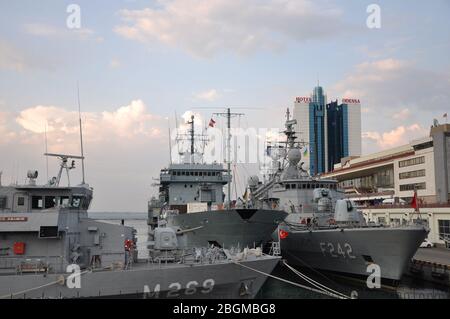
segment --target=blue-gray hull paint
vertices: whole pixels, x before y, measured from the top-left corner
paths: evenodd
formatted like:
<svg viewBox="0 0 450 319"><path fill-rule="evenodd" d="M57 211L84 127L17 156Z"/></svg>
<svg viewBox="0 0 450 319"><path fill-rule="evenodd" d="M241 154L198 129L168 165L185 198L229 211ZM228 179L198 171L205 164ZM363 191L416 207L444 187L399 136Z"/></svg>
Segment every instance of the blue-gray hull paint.
<svg viewBox="0 0 450 319"><path fill-rule="evenodd" d="M228 261L215 264L201 264L189 265L183 264L153 265L140 265L130 270L102 271L81 274L81 288L69 289L66 285L56 284L36 290L30 290L58 280L62 274L46 274L8 275L0 276L0 294L4 299L6 295L26 290L30 291L12 296L10 298L87 298L133 296L137 297L160 298L254 298L267 278L266 276ZM257 260L247 261L241 261L242 264L266 273L271 273L279 261L279 257L262 257ZM205 293L201 291L209 291L203 287L203 282L214 279L214 285L212 291ZM187 294L185 289L189 282L197 281L198 285L191 283L190 287L196 286L196 291L192 294ZM240 295L243 282L249 288L246 295ZM155 296L154 289L159 284L159 294ZM150 293L145 293L144 286L149 288ZM182 289L177 290L177 282ZM175 289L172 296L168 293Z"/></svg>
<svg viewBox="0 0 450 319"><path fill-rule="evenodd" d="M367 277L371 273L367 273L367 267L370 263L367 256L376 264L380 266L382 279L400 280L409 262L416 252L420 244L427 235L427 230L422 227L404 227L400 228L360 228L350 229L288 231L288 236L280 242L283 258L287 259L288 263L293 265ZM348 246L352 248L349 256L348 252ZM331 247L330 242L334 250L331 254Z"/></svg>
<svg viewBox="0 0 450 319"><path fill-rule="evenodd" d="M271 235L288 214L282 211L257 209L248 219L245 219L236 210L213 211L183 214L172 216L168 219L168 224L172 226L176 226L182 229L190 229L202 226L202 228L184 234L185 243L188 247L203 246L216 242L224 248L237 247L238 244L240 248L258 246L270 240Z"/></svg>

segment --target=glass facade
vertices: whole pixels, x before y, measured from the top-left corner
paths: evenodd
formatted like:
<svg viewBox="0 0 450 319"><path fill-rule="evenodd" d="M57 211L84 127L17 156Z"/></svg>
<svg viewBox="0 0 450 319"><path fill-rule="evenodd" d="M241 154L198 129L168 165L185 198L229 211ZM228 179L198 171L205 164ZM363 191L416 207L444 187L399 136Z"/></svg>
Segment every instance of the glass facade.
<svg viewBox="0 0 450 319"><path fill-rule="evenodd" d="M360 119L359 106L349 105L350 102L339 104L337 100L327 104L327 98L322 87L316 85L310 98L298 98L298 102L301 106L302 110L298 112L299 116L298 122L301 125L306 122L304 133L308 136L306 140L309 144L309 169L311 175L315 175L325 173L333 170L334 164L340 163L341 159L350 155L360 155L360 149L358 152L358 137L360 140L360 133L358 130Z"/></svg>
<svg viewBox="0 0 450 319"><path fill-rule="evenodd" d="M327 104L327 128L328 148L327 146L328 156L327 161L328 171L332 171L334 164L340 163L341 159L349 155L348 134L348 104L343 104L339 105L337 101Z"/></svg>
<svg viewBox="0 0 450 319"><path fill-rule="evenodd" d="M325 172L325 139L324 118L326 106L325 103L326 99L323 93L323 88L319 86L314 89L311 103L309 105L309 114L310 158L310 171L311 175L314 175Z"/></svg>
<svg viewBox="0 0 450 319"><path fill-rule="evenodd" d="M380 170L379 171L371 175L356 178L340 182L340 186L344 188L356 188L362 192L375 193L379 192L378 188L394 188L394 175L393 168L386 169Z"/></svg>

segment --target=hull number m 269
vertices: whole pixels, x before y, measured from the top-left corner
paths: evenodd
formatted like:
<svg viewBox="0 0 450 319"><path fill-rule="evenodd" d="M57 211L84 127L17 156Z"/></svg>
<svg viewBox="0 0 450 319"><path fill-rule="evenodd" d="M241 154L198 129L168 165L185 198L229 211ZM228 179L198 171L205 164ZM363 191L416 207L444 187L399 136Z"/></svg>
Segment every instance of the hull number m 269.
<svg viewBox="0 0 450 319"><path fill-rule="evenodd" d="M330 242L321 242L320 244L320 248L324 256L330 256L335 258L339 258L339 257L352 259L356 258L353 254L353 250L350 244L347 243L341 244L340 243L334 244Z"/></svg>
<svg viewBox="0 0 450 319"><path fill-rule="evenodd" d="M184 288L180 283L176 282L172 283L168 286L168 290L165 298L171 298L181 297L181 291L184 290L184 295L189 296L187 295L192 295L198 293L205 294L209 294L213 289L216 282L212 279L206 279L200 287L199 283L196 281L189 281ZM144 287L144 298L159 298L161 290L161 285L157 283L152 292L146 284Z"/></svg>

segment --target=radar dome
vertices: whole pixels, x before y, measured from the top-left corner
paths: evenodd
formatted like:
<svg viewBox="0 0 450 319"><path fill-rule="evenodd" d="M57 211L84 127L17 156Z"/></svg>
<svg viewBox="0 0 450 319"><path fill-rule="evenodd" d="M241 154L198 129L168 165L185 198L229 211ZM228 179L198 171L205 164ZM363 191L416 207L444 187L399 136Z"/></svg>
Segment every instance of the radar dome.
<svg viewBox="0 0 450 319"><path fill-rule="evenodd" d="M301 159L301 152L299 149L295 148L291 149L290 149L287 156L288 158L289 163L293 165L297 165Z"/></svg>
<svg viewBox="0 0 450 319"><path fill-rule="evenodd" d="M36 170L28 170L27 175L28 178L32 179L36 179L38 176L38 171Z"/></svg>
<svg viewBox="0 0 450 319"><path fill-rule="evenodd" d="M248 178L248 183L249 187L256 187L258 185L259 181L259 180L258 176L254 175L253 175Z"/></svg>

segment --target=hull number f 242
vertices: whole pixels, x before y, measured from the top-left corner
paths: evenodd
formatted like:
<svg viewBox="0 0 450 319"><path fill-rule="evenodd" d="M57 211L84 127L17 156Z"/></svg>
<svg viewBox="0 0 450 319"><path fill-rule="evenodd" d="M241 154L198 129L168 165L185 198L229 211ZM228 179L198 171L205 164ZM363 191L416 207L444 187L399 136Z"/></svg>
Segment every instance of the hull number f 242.
<svg viewBox="0 0 450 319"><path fill-rule="evenodd" d="M350 244L346 243L345 242L342 246L340 243L334 244L330 242L321 242L320 244L320 248L324 256L330 256L335 258L339 258L339 257L352 259L356 258L353 254L353 250Z"/></svg>

